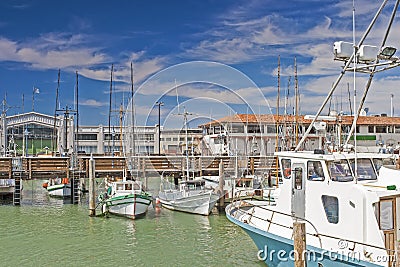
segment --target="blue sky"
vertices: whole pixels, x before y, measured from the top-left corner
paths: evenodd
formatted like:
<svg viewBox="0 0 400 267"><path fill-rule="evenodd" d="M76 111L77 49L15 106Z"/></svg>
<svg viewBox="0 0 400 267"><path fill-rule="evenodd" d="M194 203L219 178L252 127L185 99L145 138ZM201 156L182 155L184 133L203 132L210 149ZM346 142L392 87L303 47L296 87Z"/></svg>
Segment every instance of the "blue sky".
<svg viewBox="0 0 400 267"><path fill-rule="evenodd" d="M294 89L294 57L297 61L298 82L301 95L301 114L315 113L340 71L341 62L333 61L332 46L335 41L352 41L352 0L340 1L296 0L280 1L265 0L225 1L210 0L202 1L47 1L6 0L0 2L0 90L2 99L6 94L9 106L8 115L22 112L22 95L24 95L24 111L32 111L32 92L34 87L40 88L40 93L35 95L35 111L50 114L54 113L58 69L61 69L60 106L73 108L76 70L79 76L80 123L84 125L108 124L109 96L111 64L114 64L113 82L113 110L118 110L120 104L127 105L130 87L130 63L134 65L135 109L138 124L155 125L158 120L158 109L154 107L156 101L162 101L166 104L161 108L162 125L173 128L182 125L182 113L184 109L192 114L189 118L192 126L205 121L237 113L275 113L277 88L277 61L281 57L281 94L289 87L288 110L292 109ZM383 74L377 75L367 99L366 105L372 114L390 113L390 93L396 101L400 73L395 69ZM356 37L358 41L381 3L376 0L355 0ZM349 112L347 97L347 82L352 82L352 75L347 75L335 94L332 103L332 108ZM384 29L393 4L388 5L366 42L372 45L379 45L382 37L380 30ZM400 45L400 31L393 29L387 44ZM359 75L356 82L360 96L367 77ZM114 124L118 123L116 111L112 119ZM395 116L400 111L395 105ZM396 21L392 29L400 26Z"/></svg>

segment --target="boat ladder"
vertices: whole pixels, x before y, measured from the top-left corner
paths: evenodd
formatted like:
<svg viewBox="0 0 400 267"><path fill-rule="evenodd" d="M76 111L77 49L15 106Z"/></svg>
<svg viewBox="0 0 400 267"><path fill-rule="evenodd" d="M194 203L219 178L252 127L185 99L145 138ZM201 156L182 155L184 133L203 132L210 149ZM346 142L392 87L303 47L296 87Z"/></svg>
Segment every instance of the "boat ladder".
<svg viewBox="0 0 400 267"><path fill-rule="evenodd" d="M21 203L21 179L20 177L16 177L15 180L14 192L13 197L13 205L20 205Z"/></svg>

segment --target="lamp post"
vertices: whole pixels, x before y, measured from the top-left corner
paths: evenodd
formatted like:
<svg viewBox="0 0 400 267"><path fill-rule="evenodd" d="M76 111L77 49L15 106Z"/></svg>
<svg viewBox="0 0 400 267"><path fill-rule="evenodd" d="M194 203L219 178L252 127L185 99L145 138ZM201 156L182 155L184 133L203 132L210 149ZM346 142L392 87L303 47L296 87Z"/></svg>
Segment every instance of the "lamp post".
<svg viewBox="0 0 400 267"><path fill-rule="evenodd" d="M160 118L160 109L162 105L163 107L164 103L165 102L158 101L157 100L156 105L158 105L158 155L162 154L160 153L161 149L161 135Z"/></svg>

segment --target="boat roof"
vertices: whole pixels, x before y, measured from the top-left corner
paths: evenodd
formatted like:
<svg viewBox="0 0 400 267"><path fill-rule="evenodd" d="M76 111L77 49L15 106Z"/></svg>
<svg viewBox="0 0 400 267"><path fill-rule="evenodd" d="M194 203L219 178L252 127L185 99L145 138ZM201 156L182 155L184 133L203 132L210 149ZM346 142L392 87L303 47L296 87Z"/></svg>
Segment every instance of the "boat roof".
<svg viewBox="0 0 400 267"><path fill-rule="evenodd" d="M393 157L393 154L373 153L368 152L364 153L356 152L358 153L350 152L341 152L325 153L322 151L283 151L281 152L275 152L275 155L281 158L301 158L305 159L318 160L333 161L343 159L366 158L380 158L384 159Z"/></svg>

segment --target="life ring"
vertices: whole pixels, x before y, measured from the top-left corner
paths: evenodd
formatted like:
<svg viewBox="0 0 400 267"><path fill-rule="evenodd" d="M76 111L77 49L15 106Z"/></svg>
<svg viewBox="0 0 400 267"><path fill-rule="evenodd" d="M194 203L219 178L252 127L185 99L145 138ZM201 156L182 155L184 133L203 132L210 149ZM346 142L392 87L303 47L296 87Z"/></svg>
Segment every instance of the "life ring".
<svg viewBox="0 0 400 267"><path fill-rule="evenodd" d="M285 170L284 168L284 174L285 178L289 177L291 174L291 169L290 168L286 168Z"/></svg>

